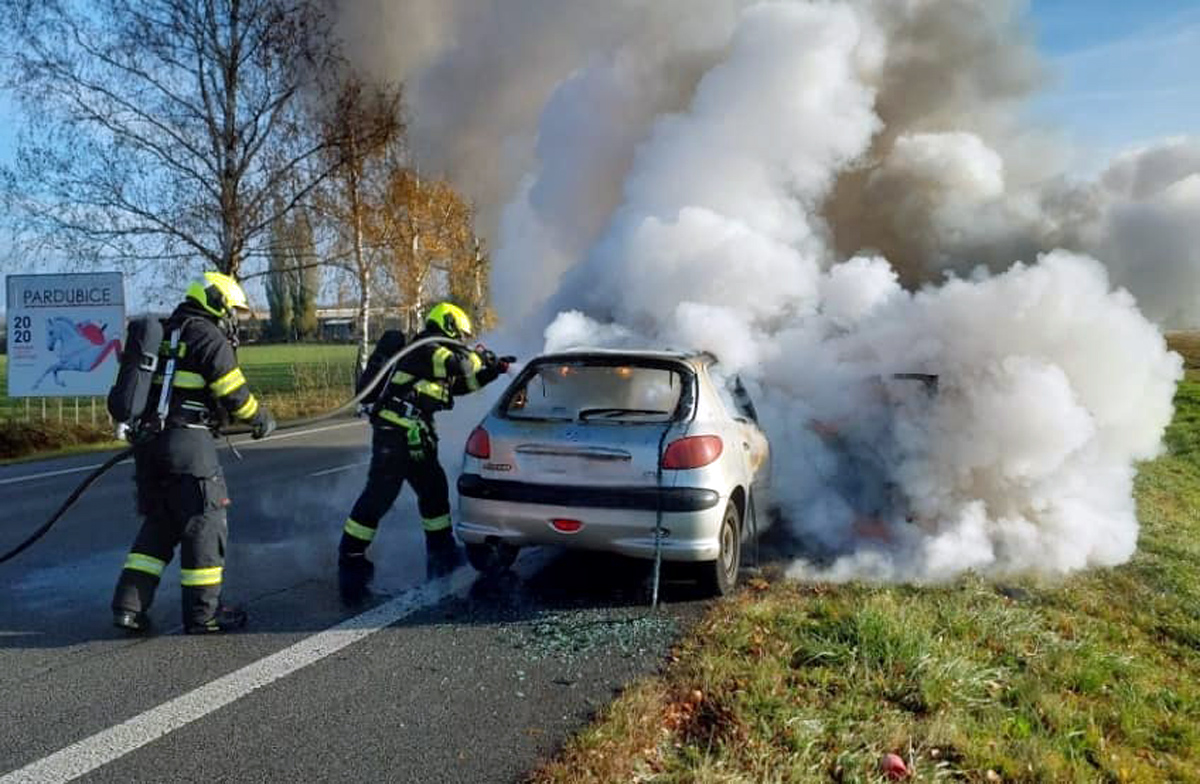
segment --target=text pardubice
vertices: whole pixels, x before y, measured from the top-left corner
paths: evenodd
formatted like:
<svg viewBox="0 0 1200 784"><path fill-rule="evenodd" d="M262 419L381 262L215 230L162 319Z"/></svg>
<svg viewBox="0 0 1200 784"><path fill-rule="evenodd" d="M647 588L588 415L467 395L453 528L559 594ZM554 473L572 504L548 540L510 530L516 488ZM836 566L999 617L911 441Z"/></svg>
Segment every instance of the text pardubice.
<svg viewBox="0 0 1200 784"><path fill-rule="evenodd" d="M23 292L23 306L32 308L41 307L56 307L80 305L112 305L112 289L102 287L92 287L90 288L62 288L28 289Z"/></svg>

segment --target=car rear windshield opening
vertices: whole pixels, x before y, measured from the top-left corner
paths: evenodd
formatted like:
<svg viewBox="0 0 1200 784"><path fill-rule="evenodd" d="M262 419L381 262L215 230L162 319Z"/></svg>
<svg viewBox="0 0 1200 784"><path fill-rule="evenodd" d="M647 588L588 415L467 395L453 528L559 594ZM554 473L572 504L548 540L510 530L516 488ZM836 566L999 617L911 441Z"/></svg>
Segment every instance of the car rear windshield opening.
<svg viewBox="0 0 1200 784"><path fill-rule="evenodd" d="M659 366L579 363L547 363L536 366L530 376L509 397L503 409L503 415L515 419L527 419L611 423L649 423L670 421L675 417L684 393L684 377L679 371Z"/></svg>

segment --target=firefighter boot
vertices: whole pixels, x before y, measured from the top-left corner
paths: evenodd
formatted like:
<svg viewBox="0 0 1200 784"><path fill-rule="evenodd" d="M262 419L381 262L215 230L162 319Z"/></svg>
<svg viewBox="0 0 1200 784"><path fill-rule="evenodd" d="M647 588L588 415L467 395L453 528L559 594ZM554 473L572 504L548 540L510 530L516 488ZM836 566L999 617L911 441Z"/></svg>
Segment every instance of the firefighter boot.
<svg viewBox="0 0 1200 784"><path fill-rule="evenodd" d="M188 624L185 628L186 634L209 634L233 631L245 626L248 619L247 613L240 608L225 606L220 606L211 618L200 624Z"/></svg>
<svg viewBox="0 0 1200 784"><path fill-rule="evenodd" d="M368 597L370 593L368 587L374 575L374 564L362 553L343 553L339 555L338 565L339 571L339 592L344 602L351 604L359 603Z"/></svg>
<svg viewBox="0 0 1200 784"><path fill-rule="evenodd" d="M148 616L143 612L138 612L126 610L114 610L113 615L113 624L117 627L133 633L142 633L149 631L151 624Z"/></svg>
<svg viewBox="0 0 1200 784"><path fill-rule="evenodd" d="M426 533L427 571L427 579L434 580L452 573L456 569L465 561L450 529Z"/></svg>

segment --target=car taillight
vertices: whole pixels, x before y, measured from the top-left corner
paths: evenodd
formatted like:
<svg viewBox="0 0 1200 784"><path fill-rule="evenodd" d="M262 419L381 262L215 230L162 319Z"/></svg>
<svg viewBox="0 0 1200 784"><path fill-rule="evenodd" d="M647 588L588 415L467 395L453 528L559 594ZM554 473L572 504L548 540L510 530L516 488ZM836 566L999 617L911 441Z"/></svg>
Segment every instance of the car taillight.
<svg viewBox="0 0 1200 784"><path fill-rule="evenodd" d="M582 529L583 525L582 521L571 519L561 519L557 518L550 521L552 528L561 533L570 534L576 533Z"/></svg>
<svg viewBox="0 0 1200 784"><path fill-rule="evenodd" d="M723 442L718 436L696 436L679 439L670 444L663 454L662 463L662 468L669 470L685 470L699 468L709 465L717 460L723 452Z"/></svg>
<svg viewBox="0 0 1200 784"><path fill-rule="evenodd" d="M491 458L490 437L487 431L482 427L477 427L471 434L467 442L465 450L468 455L475 458L487 460Z"/></svg>

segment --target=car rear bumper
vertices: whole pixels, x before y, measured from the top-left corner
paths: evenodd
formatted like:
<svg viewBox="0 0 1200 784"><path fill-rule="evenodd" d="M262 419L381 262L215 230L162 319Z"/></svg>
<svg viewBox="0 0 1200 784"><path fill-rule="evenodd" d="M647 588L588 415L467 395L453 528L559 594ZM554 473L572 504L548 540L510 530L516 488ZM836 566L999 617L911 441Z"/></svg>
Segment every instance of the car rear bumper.
<svg viewBox="0 0 1200 784"><path fill-rule="evenodd" d="M516 546L551 545L612 552L632 557L653 558L655 551L655 531L659 498L663 505L662 525L665 532L661 542L663 559L673 561L715 561L719 550L718 533L723 516L725 499L715 491L696 488L601 488L562 487L483 479L477 475L463 475L459 481L459 519L454 528L460 539L469 544L500 541ZM583 525L577 532L563 533L551 526L556 518L577 521Z"/></svg>
<svg viewBox="0 0 1200 784"><path fill-rule="evenodd" d="M700 488L612 487L544 485L510 481L486 479L476 474L465 474L458 479L458 493L464 498L546 506L567 506L584 508L658 511L660 502L663 512L699 512L717 507L721 500L720 494L713 490Z"/></svg>

